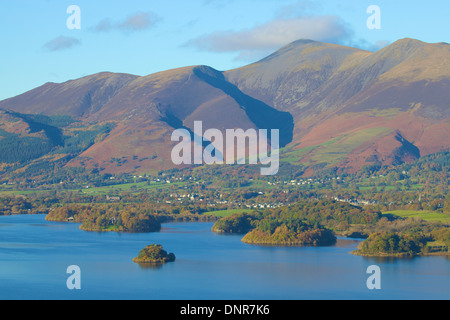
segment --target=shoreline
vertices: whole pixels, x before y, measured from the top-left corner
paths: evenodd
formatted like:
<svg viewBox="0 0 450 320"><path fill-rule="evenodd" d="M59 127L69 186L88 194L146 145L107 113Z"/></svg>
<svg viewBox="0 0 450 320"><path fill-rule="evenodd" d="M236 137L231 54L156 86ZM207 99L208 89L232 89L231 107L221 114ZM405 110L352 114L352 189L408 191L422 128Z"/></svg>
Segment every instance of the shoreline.
<svg viewBox="0 0 450 320"><path fill-rule="evenodd" d="M356 250L349 252L352 254L356 256L367 257L390 258L412 258L416 257L437 256L442 256L444 257L449 256L450 258L450 252L441 252L425 253L413 254L413 255L406 253L389 254L385 253L375 254L369 254L359 253L358 250Z"/></svg>
<svg viewBox="0 0 450 320"><path fill-rule="evenodd" d="M146 232L132 232L113 230L88 230L81 228L81 222L72 222L64 220L56 220L46 219L48 214L42 213L38 214L25 214L3 215L4 216L17 216L30 215L34 216L39 215L44 216L44 221L73 224L80 224L79 230L87 232L94 232L101 233L105 232L128 233L152 233L161 232L164 225L183 223L213 223L213 221L197 221L193 220L187 221L182 221L172 220L161 223L161 229L156 231ZM408 258L434 256L450 257L450 251L444 252L437 252L413 254L413 255L406 253L389 254L385 253L375 254L370 254L358 253L359 249L348 252L351 254L356 256L377 258ZM331 247L336 244L326 245L291 244L281 243L280 244L270 243L246 242L241 240L242 242L249 245L264 247ZM349 240L364 241L364 238L355 238L350 236L346 236L341 233L336 234L338 240L339 238ZM246 235L241 233L230 233L213 231L211 227L210 231L220 235L225 235L229 234L234 235Z"/></svg>

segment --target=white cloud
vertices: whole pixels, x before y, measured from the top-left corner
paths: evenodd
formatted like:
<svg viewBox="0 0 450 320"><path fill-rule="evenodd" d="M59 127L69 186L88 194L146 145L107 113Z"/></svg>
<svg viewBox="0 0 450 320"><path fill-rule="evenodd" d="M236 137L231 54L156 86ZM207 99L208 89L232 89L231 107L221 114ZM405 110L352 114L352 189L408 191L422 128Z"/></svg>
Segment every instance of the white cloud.
<svg viewBox="0 0 450 320"><path fill-rule="evenodd" d="M331 16L304 16L296 18L278 18L250 29L238 31L227 31L215 32L205 36L191 40L185 45L196 47L200 49L216 52L235 52L239 54L239 58L249 58L264 54L268 54L291 42L301 39L307 39L332 43L345 44L350 41L353 33L346 23L336 16Z"/></svg>

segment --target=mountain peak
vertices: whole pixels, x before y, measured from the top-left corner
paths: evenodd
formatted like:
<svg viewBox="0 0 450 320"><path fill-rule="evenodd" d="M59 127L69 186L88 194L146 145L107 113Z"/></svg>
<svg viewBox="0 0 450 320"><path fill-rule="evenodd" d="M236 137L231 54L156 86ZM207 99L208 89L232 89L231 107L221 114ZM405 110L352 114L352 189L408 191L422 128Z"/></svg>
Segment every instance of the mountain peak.
<svg viewBox="0 0 450 320"><path fill-rule="evenodd" d="M385 67L389 66L388 69L413 57L419 52L421 52L425 49L431 45L419 40L409 38L405 38L396 41L393 43L383 48L376 52L372 55L371 60L378 61L383 60L386 66Z"/></svg>
<svg viewBox="0 0 450 320"><path fill-rule="evenodd" d="M286 47L291 46L308 45L308 44L321 43L321 42L309 39L299 39L297 40L296 40L287 45L286 46Z"/></svg>
<svg viewBox="0 0 450 320"><path fill-rule="evenodd" d="M415 48L419 48L427 45L427 43L416 39L410 38L405 38L398 40L393 43L389 46L387 47L398 47L404 50L407 49Z"/></svg>
<svg viewBox="0 0 450 320"><path fill-rule="evenodd" d="M426 44L426 42L416 39L412 38L411 38L406 37L401 39L400 39L394 42L395 43L411 43L422 44Z"/></svg>

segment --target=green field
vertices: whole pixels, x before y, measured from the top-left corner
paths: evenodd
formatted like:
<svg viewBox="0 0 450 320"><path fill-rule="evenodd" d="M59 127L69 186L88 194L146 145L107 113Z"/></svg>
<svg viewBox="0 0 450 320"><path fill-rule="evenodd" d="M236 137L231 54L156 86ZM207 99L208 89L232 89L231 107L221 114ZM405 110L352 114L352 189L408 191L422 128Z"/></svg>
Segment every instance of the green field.
<svg viewBox="0 0 450 320"><path fill-rule="evenodd" d="M308 155L311 156L311 160L318 163L323 162L330 164L335 164L342 160L350 153L374 137L381 136L389 133L392 129L383 127L376 127L358 131L356 134L345 134L318 145L314 146L297 149L293 150L291 146L280 151L281 157L281 161L296 163Z"/></svg>
<svg viewBox="0 0 450 320"><path fill-rule="evenodd" d="M166 189L172 186L182 187L187 185L187 182L177 182L167 183L163 181L161 182L156 182L146 183L148 182L129 183L117 184L108 186L96 187L82 187L74 189L67 189L67 191L80 191L85 194L110 194L115 191L122 192L136 192L144 190L161 189ZM0 196L26 195L36 193L45 192L50 190L15 190L11 187L4 187L0 189ZM62 188L57 190L63 190Z"/></svg>
<svg viewBox="0 0 450 320"><path fill-rule="evenodd" d="M233 214L240 213L250 213L254 210L248 209L229 209L231 210L226 210L212 211L204 213L204 215L212 215L220 217L226 217Z"/></svg>
<svg viewBox="0 0 450 320"><path fill-rule="evenodd" d="M330 164L335 164L339 162L345 158L349 153L355 150L365 143L371 139L375 137L384 135L390 132L390 128L381 127L377 127L358 131L359 132L350 134L345 134L341 136L329 141L333 143L322 144L315 152L315 153L311 159L317 162L326 162Z"/></svg>
<svg viewBox="0 0 450 320"><path fill-rule="evenodd" d="M32 191L14 190L0 190L0 196L9 196L26 195L38 193L44 191L38 190Z"/></svg>
<svg viewBox="0 0 450 320"><path fill-rule="evenodd" d="M411 185L408 187L402 184L398 185L392 186L384 186L384 191L395 190L398 188L402 190L415 190L420 189L424 186L421 184L415 184ZM372 186L361 186L360 185L359 190L363 191L370 190L374 187ZM379 186L376 186L377 191L380 192L383 190L383 187Z"/></svg>
<svg viewBox="0 0 450 320"><path fill-rule="evenodd" d="M428 221L440 221L444 223L450 223L450 214L448 213L441 213L430 211L426 211L404 210L396 210L394 211L390 211L382 213L385 214L389 214L397 216L404 218L417 218L415 217Z"/></svg>
<svg viewBox="0 0 450 320"><path fill-rule="evenodd" d="M119 184L108 186L97 187L83 188L82 191L84 193L107 194L113 191L121 191L132 192L142 190L158 189L163 189L168 188L172 186L183 186L187 184L186 182L175 182L171 183L159 182L153 182L149 184L146 182L140 182L138 183L131 183Z"/></svg>
<svg viewBox="0 0 450 320"><path fill-rule="evenodd" d="M292 149L297 145L284 148L280 150L280 161L282 161L294 164L298 162L304 158L309 152L314 150L322 146L326 146L332 144L336 141L336 139L332 139L332 140L325 142L325 143L314 146L307 147L298 149Z"/></svg>

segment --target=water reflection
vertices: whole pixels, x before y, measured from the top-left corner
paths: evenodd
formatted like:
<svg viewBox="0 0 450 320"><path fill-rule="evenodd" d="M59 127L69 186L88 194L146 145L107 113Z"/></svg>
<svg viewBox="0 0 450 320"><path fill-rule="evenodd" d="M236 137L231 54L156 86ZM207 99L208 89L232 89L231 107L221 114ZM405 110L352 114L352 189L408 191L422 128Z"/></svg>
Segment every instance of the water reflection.
<svg viewBox="0 0 450 320"><path fill-rule="evenodd" d="M48 224L36 223L34 224L29 224L29 226L34 227L44 227L49 228L47 227L58 228L64 228L64 226L62 225L54 225Z"/></svg>
<svg viewBox="0 0 450 320"><path fill-rule="evenodd" d="M361 240L355 239L342 238L338 237L334 247L338 247L342 248L347 247L354 247L355 245L357 246L360 242L361 244Z"/></svg>
<svg viewBox="0 0 450 320"><path fill-rule="evenodd" d="M164 264L162 263L137 263L142 270L157 270L162 268Z"/></svg>
<svg viewBox="0 0 450 320"><path fill-rule="evenodd" d="M389 256L374 256L372 257L366 256L361 257L365 260L369 262L373 262L381 264L387 263L391 264L395 264L399 262L412 261L416 259L418 259L421 257L413 256L401 256L397 257Z"/></svg>

